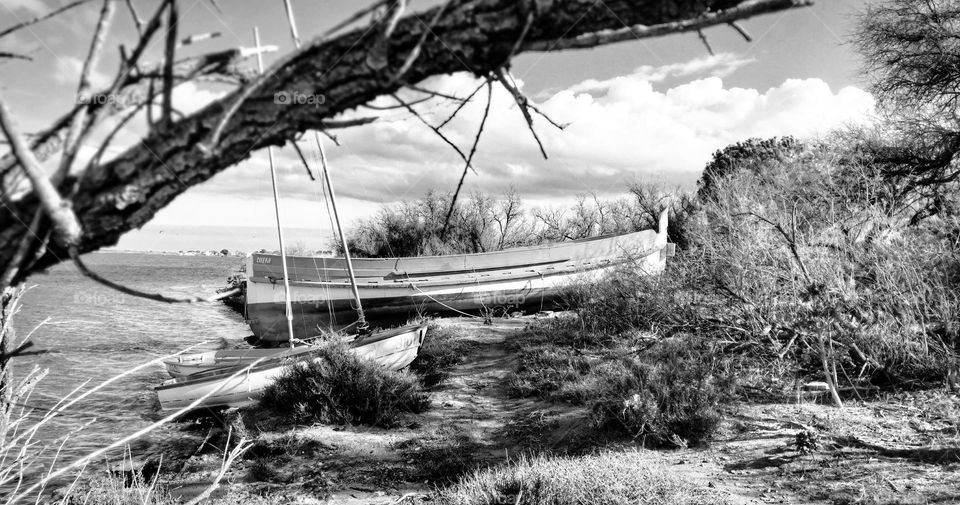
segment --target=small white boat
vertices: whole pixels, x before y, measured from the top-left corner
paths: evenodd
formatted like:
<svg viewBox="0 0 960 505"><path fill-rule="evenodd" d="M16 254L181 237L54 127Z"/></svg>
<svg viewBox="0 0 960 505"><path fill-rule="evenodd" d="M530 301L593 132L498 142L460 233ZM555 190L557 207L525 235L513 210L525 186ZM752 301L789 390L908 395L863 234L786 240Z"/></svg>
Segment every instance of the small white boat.
<svg viewBox="0 0 960 505"><path fill-rule="evenodd" d="M247 362L230 366L223 365L168 380L155 388L162 410L178 410L189 406L196 401L201 400L192 408L239 407L254 403L264 389L269 385L289 367L301 361L311 359L317 348L308 346L285 350L273 355L249 356ZM423 323L363 335L350 343L351 350L361 356L373 360L390 369L397 370L407 367L415 358L426 334L427 324Z"/></svg>
<svg viewBox="0 0 960 505"><path fill-rule="evenodd" d="M312 350L312 346L300 346L293 348L284 347L263 349L258 348L219 350L200 353L181 355L173 359L164 361L167 371L171 377L176 378L210 370L238 366L245 366L260 359L279 357L290 358Z"/></svg>

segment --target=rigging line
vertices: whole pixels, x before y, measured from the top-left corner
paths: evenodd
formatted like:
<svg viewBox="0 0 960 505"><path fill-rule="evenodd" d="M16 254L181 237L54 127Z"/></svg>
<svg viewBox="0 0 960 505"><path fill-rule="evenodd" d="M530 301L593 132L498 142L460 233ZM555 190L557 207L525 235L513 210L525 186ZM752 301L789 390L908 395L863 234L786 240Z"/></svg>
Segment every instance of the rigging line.
<svg viewBox="0 0 960 505"><path fill-rule="evenodd" d="M321 178L320 186L327 213L332 237L335 244L339 243L336 236L336 231L335 224L333 220L333 214L330 207L330 202L327 193L327 189ZM333 304L330 295L330 289L328 284L324 284L324 293L328 310L328 319L331 323L331 326L335 326L337 322L335 313L333 309ZM318 151L313 150L313 154L318 164L323 164ZM328 283L331 280L327 279Z"/></svg>
<svg viewBox="0 0 960 505"><path fill-rule="evenodd" d="M477 316L464 312L446 304L438 300L419 288L417 285L411 282L410 286L423 295L438 304L450 310L458 313L468 317L479 319L484 319L481 317Z"/></svg>
<svg viewBox="0 0 960 505"><path fill-rule="evenodd" d="M291 304L291 292L289 282L289 276L286 258L284 241L282 228L276 172L272 146L267 147L273 192L274 204L277 223L277 228L280 251L281 261L284 277L285 307L285 314L287 322L288 335L291 349L294 345L293 315ZM258 51L257 55L258 71L261 76L264 72L262 52ZM255 45L257 49L261 48L259 30L255 25L254 30Z"/></svg>

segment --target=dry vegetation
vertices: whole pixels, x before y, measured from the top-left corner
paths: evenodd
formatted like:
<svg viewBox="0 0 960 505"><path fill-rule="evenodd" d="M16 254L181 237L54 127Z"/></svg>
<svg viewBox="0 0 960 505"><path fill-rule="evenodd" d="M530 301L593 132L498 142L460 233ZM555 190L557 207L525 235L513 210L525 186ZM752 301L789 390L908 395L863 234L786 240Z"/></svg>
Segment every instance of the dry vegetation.
<svg viewBox="0 0 960 505"><path fill-rule="evenodd" d="M386 426L395 425L400 415L407 412L420 413L429 407L429 398L421 392L419 383L409 372L389 370L353 353L343 344L330 342L318 349L317 359L299 362L283 371L277 380L265 389L260 400L260 405L294 423L311 423L316 422L333 424L352 423Z"/></svg>

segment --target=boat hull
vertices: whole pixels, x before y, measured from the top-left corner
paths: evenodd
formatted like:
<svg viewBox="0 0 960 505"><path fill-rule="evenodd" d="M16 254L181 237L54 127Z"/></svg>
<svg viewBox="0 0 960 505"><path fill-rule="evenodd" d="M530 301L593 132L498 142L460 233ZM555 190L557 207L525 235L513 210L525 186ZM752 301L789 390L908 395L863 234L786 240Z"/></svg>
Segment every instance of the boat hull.
<svg viewBox="0 0 960 505"><path fill-rule="evenodd" d="M171 377L176 378L207 371L235 366L245 366L259 359L281 357L293 357L301 353L310 352L310 347L302 346L292 349L282 348L219 350L201 353L180 355L176 358L164 361L164 365Z"/></svg>
<svg viewBox="0 0 960 505"><path fill-rule="evenodd" d="M178 410L186 408L199 399L203 398L194 408L242 407L254 403L266 387L273 383L287 368L305 360L316 359L308 350L296 349L294 355L284 356L289 350L277 356L263 356L243 365L220 367L169 380L155 388L162 410ZM419 324L388 330L360 337L350 344L352 351L362 357L373 360L389 369L398 370L406 367L415 359L426 334L426 324Z"/></svg>
<svg viewBox="0 0 960 505"><path fill-rule="evenodd" d="M414 316L476 314L492 309L528 311L559 308L564 289L584 281L595 280L628 262L650 275L663 271L666 257L666 214L661 219L659 233L649 230L625 235L487 253L413 258L354 259L358 290L367 320L373 324L388 325L401 323ZM334 258L290 257L286 259L289 271L294 333L297 338L309 338L324 330L341 329L357 321L352 292L341 260ZM247 321L256 337L263 343L287 341L288 337L285 313L285 295L282 277L282 258L275 255L253 254L247 266L246 297Z"/></svg>

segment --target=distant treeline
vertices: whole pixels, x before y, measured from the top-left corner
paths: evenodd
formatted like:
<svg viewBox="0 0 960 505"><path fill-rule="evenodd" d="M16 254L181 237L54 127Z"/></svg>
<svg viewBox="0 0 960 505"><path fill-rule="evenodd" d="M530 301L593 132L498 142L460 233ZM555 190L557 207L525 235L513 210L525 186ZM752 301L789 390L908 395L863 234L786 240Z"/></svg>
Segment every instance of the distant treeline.
<svg viewBox="0 0 960 505"><path fill-rule="evenodd" d="M498 197L477 192L458 199L451 212L451 194L431 191L419 199L385 207L375 216L360 223L352 232L350 248L355 255L373 257L395 257L495 251L515 247L657 228L659 214L669 197L688 198L683 194L669 195L653 187L639 184L630 185L627 195L619 198L603 199L591 194L580 194L569 208L528 209L517 192L512 190Z"/></svg>

